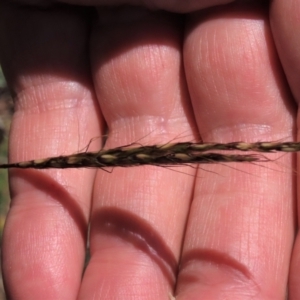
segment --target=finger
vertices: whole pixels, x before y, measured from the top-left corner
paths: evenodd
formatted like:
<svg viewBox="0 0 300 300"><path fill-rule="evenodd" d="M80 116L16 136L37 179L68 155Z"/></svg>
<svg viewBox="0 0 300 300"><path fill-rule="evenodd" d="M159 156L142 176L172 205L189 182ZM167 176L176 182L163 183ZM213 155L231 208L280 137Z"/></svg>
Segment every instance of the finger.
<svg viewBox="0 0 300 300"><path fill-rule="evenodd" d="M285 155L277 160L278 167L275 171L276 163L270 162L263 166L249 164L211 165L200 172L195 185L195 191L188 222L179 273L176 299L278 299L285 298L288 268L294 232L293 201L294 197L293 168L291 156ZM226 9L212 10L192 16L184 49L184 58L188 84L198 126L203 140L216 142L280 140L292 134L294 126L293 104L284 79L272 40L266 11L255 7L251 6L230 6Z"/></svg>
<svg viewBox="0 0 300 300"><path fill-rule="evenodd" d="M299 28L300 23L299 19L300 5L298 1L273 1L271 8L270 17L272 28L277 49L289 84L294 97L299 106L300 99L300 91L299 82L300 66L299 47L299 39L296 28ZM295 241L291 263L289 283L289 295L290 299L299 299L300 291L299 285L300 281L300 274L299 270L300 264L300 241L299 232L298 232ZM300 214L299 207L299 194L298 197L298 219ZM297 123L299 128L299 112L298 114ZM299 142L299 130L296 137ZM297 185L299 188L299 177L298 175ZM298 163L298 171L299 169L299 161Z"/></svg>
<svg viewBox="0 0 300 300"><path fill-rule="evenodd" d="M191 168L177 168L173 171L165 168L151 167L125 168L115 168L109 172L99 171L96 177L92 212L90 240L91 259L84 276L79 299L88 299L92 296L98 299L168 299L168 295L172 292L175 279L177 261L180 251L183 233L191 196L195 170ZM189 139L193 138L191 128L193 121L189 107L189 102L182 68L180 51L181 45L180 20L175 16L160 12L152 13L139 9L125 9L110 13L101 11L99 23L95 27L92 42L94 74L97 95L100 100L100 105L109 128L109 135L106 147L109 148L134 143L141 146L168 142L175 139L179 141L181 133Z"/></svg>
<svg viewBox="0 0 300 300"><path fill-rule="evenodd" d="M73 11L38 11L27 9L17 9L2 6L1 11L1 45L1 61L8 78L9 83L15 94L15 113L13 117L10 139L10 161L21 161L65 154L72 154L87 145L91 137L99 136L101 130L88 69L89 63L87 53L88 24L80 15ZM11 207L7 220L2 244L3 270L7 293L11 299L76 299L81 279L85 252L86 234L94 172L90 170L52 170L48 171L28 170L14 171L10 173L12 198Z"/></svg>

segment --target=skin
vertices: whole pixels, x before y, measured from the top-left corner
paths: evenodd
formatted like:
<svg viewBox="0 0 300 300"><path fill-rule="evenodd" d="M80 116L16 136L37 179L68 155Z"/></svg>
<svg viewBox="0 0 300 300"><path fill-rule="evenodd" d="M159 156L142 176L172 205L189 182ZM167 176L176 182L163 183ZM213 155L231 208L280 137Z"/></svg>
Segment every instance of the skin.
<svg viewBox="0 0 300 300"><path fill-rule="evenodd" d="M299 50L300 3L296 0L274 0L262 5L244 2L199 0L181 1L147 1L147 7L109 7L121 1L82 0L66 1L72 6L54 5L51 1L24 1L18 1L29 6L19 6L9 1L0 5L0 59L9 84L15 96L16 111L13 118L10 139L10 161L19 161L71 153L82 150L92 138L109 133L105 147L115 147L131 143L150 144L199 139L216 142L278 140L297 140L297 104L300 98L300 61ZM289 299L300 299L300 246L297 232L296 163L290 155L274 156L276 161L259 166L253 164L207 165L197 170L187 166L172 170L156 167L116 168L108 172L90 169L72 170L10 170L12 200L2 241L2 264L6 290L10 299L174 299L284 299L288 290ZM87 225L90 221L90 260L83 275ZM101 139L96 139L88 146L91 151L101 148ZM140 4L136 0L121 3ZM91 14L90 7L98 7Z"/></svg>

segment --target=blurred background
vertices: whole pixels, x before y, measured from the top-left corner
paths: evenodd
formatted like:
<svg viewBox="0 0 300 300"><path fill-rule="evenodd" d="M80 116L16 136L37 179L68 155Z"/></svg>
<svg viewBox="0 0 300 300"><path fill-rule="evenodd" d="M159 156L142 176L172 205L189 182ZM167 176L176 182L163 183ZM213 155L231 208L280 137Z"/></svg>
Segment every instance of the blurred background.
<svg viewBox="0 0 300 300"><path fill-rule="evenodd" d="M4 163L7 162L7 157L8 135L12 114L13 112L13 106L12 99L10 95L0 65L0 163ZM8 210L10 199L9 193L8 178L8 174L7 170L0 170L0 248L2 244L2 234L6 216ZM3 287L2 278L2 271L0 274L0 300L4 300L6 299Z"/></svg>

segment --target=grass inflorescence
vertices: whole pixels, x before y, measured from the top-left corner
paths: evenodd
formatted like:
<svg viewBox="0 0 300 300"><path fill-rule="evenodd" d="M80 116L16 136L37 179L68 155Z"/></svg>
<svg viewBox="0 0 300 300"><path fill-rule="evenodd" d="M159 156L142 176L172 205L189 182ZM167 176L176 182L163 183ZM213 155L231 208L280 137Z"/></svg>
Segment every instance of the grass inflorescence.
<svg viewBox="0 0 300 300"><path fill-rule="evenodd" d="M13 168L20 168L24 169L29 168L39 169L60 168L86 168L90 167L103 169L109 167L129 167L145 165L164 166L171 166L191 164L205 164L239 162L258 162L267 161L264 156L257 154L228 154L228 151L237 151L244 152L248 151L269 153L280 152L296 152L300 151L300 143L294 142L264 142L248 143L242 142L220 143L202 143L183 142L179 143L170 143L162 145L138 146L129 145L106 150L101 150L97 152L82 152L70 155L51 157L47 158L7 164L0 164L0 169Z"/></svg>

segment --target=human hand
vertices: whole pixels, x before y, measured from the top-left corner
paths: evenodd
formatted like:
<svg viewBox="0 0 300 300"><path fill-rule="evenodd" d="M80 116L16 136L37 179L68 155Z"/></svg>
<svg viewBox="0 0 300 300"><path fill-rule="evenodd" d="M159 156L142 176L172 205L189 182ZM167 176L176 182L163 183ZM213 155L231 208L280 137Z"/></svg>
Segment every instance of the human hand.
<svg viewBox="0 0 300 300"><path fill-rule="evenodd" d="M168 1L151 1L150 6L178 12L188 12L185 16L159 11L148 11L141 8L103 8L107 1L96 0L89 5L99 5L97 18L93 20L88 8L59 6L40 9L33 7L16 7L11 4L2 4L0 11L0 57L10 85L15 94L16 112L13 119L10 140L10 160L18 161L72 153L85 147L91 138L105 134L105 122L110 131L106 147L116 147L137 141L142 144L166 143L181 135L192 141L199 134L203 140L216 142L278 140L294 135L296 123L296 107L290 92L290 88L296 100L300 98L298 83L300 61L297 50L297 31L300 6L296 1L277 0L268 8L256 7L252 4L231 4L193 12L206 6L221 4L226 1L191 1L183 7ZM272 163L264 167L251 164L211 165L196 170L187 166L172 170L156 167L116 168L110 173L100 170L11 170L12 202L3 238L3 269L6 288L10 299L166 299L173 294L178 299L284 299L289 275L289 295L293 299L298 297L299 242L295 237L296 199L292 160L288 154L280 158L281 171L275 170ZM82 278L88 224L91 220L90 242L91 258ZM101 147L99 139L91 144L89 150L96 150ZM75 4L85 4L79 0Z"/></svg>

